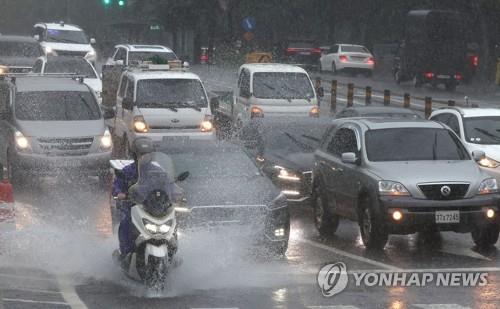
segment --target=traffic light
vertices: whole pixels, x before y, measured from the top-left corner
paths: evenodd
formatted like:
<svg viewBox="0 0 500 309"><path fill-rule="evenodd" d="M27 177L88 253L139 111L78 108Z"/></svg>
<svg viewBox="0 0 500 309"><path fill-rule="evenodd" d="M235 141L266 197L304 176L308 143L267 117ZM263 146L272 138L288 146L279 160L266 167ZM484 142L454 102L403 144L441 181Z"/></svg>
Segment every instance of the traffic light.
<svg viewBox="0 0 500 309"><path fill-rule="evenodd" d="M102 0L102 1L105 6L109 6L112 2L112 0Z"/></svg>
<svg viewBox="0 0 500 309"><path fill-rule="evenodd" d="M121 7L125 6L125 0L119 0L118 3L119 6Z"/></svg>

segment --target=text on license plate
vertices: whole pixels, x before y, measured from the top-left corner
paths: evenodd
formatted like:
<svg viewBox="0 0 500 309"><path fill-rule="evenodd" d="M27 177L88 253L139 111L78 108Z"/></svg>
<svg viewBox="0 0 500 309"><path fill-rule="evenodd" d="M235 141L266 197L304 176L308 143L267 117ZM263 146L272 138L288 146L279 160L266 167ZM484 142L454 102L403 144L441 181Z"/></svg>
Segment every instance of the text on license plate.
<svg viewBox="0 0 500 309"><path fill-rule="evenodd" d="M459 223L460 221L460 215L459 211L436 211L435 216L435 222L438 223Z"/></svg>
<svg viewBox="0 0 500 309"><path fill-rule="evenodd" d="M163 142L186 142L190 140L189 136L164 136L162 139Z"/></svg>

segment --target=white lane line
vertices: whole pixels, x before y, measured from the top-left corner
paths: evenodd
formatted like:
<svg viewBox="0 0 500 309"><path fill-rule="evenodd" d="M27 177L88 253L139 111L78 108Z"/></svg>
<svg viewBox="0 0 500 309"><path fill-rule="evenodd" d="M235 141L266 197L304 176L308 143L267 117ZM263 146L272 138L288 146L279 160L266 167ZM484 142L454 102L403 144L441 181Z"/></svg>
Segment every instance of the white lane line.
<svg viewBox="0 0 500 309"><path fill-rule="evenodd" d="M402 271L403 269L387 264L370 259L363 257L338 249L307 239L300 239L297 241L308 244L315 247L340 255L344 256L351 259L359 261L364 263L369 264L386 269L394 271Z"/></svg>
<svg viewBox="0 0 500 309"><path fill-rule="evenodd" d="M53 278L45 278L29 276L15 275L10 274L0 273L0 277L10 278L15 279L24 279L36 281L45 281L54 282L57 280Z"/></svg>
<svg viewBox="0 0 500 309"><path fill-rule="evenodd" d="M76 291L70 281L63 278L58 278L59 287L60 287L63 298L73 309L88 309L87 307L77 294Z"/></svg>
<svg viewBox="0 0 500 309"><path fill-rule="evenodd" d="M438 251L441 252L456 255L470 257L475 259L479 259L488 261L492 261L493 260L489 258L480 254L469 249L462 249L449 245L445 245Z"/></svg>
<svg viewBox="0 0 500 309"><path fill-rule="evenodd" d="M60 305L69 306L67 303L61 302L45 301L41 301L25 299L16 299L6 298L2 298L2 301L5 302L18 302L22 303L41 304L56 305Z"/></svg>
<svg viewBox="0 0 500 309"><path fill-rule="evenodd" d="M466 307L456 304L414 304L412 305L418 308L429 309L471 309L470 307Z"/></svg>
<svg viewBox="0 0 500 309"><path fill-rule="evenodd" d="M61 292L57 291L46 290L36 289L21 288L13 287L7 287L2 289L3 290L9 290L19 292L28 292L44 294L61 294Z"/></svg>

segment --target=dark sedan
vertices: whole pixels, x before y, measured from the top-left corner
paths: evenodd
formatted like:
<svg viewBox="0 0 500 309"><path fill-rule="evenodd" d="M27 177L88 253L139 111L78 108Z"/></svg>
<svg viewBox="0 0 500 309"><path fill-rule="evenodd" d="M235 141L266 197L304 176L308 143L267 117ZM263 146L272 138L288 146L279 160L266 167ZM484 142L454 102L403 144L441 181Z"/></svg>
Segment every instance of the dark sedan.
<svg viewBox="0 0 500 309"><path fill-rule="evenodd" d="M357 107L347 107L338 112L335 116L336 119L344 118L361 117L371 117L394 118L417 119L421 119L422 117L414 111L406 108L391 107L377 106L361 106Z"/></svg>
<svg viewBox="0 0 500 309"><path fill-rule="evenodd" d="M38 41L33 38L29 37L20 36L0 35L0 64L9 68L9 72L14 73L26 73L30 72L37 58L43 55L44 53Z"/></svg>
<svg viewBox="0 0 500 309"><path fill-rule="evenodd" d="M189 171L190 175L181 185L185 192L185 205L177 208L180 226L188 228L227 225L248 226L255 232L254 236L258 243L264 243L272 252L280 255L285 253L287 249L290 229L290 220L287 202L285 197L275 185L260 171L246 151L238 145L229 142L197 141L188 142L170 143L160 150L172 158L177 171Z"/></svg>
<svg viewBox="0 0 500 309"><path fill-rule="evenodd" d="M280 187L290 202L304 202L311 196L311 180L314 161L314 153L327 126L332 122L328 119L306 118L275 118L269 119L263 118L250 122L242 131L240 138L265 174L271 178L276 185Z"/></svg>

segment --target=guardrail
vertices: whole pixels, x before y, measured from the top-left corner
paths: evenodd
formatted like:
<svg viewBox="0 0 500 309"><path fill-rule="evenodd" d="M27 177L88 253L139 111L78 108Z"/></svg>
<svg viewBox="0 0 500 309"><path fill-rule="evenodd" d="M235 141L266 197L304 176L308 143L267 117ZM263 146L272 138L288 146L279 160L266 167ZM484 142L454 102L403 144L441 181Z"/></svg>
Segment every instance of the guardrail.
<svg viewBox="0 0 500 309"><path fill-rule="evenodd" d="M391 95L401 96L403 100L402 108L417 109L411 104L411 100L419 100L424 102L423 111L426 118L428 118L432 112L433 108L433 104L439 104L449 106L457 106L457 103L453 100L443 101L445 100L433 100L433 98L429 96L423 97L415 96L411 96L411 94L406 92L402 94L396 93L391 93L391 90L387 89L381 90L374 90L371 86L361 87L354 86L354 83L342 83L337 80L323 80L319 77L316 78L316 89L323 89L322 86L323 82L329 82L331 87L330 94L330 111L333 115L337 110L338 85L342 85L347 86L346 101L347 107L351 107L354 105L355 89L364 90L365 105L371 105L373 102L373 93L378 93L382 95L383 99L381 103L385 106L391 106ZM467 97L465 97L466 103L464 106L469 106ZM472 104L471 107L480 107L476 104Z"/></svg>

